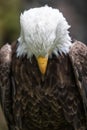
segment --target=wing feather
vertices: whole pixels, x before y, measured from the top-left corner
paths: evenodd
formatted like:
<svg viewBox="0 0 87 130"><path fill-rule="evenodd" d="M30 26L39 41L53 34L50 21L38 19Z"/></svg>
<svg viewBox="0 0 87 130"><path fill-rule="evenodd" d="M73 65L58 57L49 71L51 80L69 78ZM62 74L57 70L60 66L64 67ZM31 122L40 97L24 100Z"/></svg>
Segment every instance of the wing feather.
<svg viewBox="0 0 87 130"><path fill-rule="evenodd" d="M80 94L82 98L85 111L86 117L87 119L87 46L81 42L77 41L74 43L73 44L73 45L69 53L70 58L73 66L75 76L78 88L79 88Z"/></svg>
<svg viewBox="0 0 87 130"><path fill-rule="evenodd" d="M5 44L0 50L0 102L6 118L8 122L9 123L13 121L12 118L12 114L11 116L12 112L12 97L11 82L11 59L12 53L11 46L9 44Z"/></svg>

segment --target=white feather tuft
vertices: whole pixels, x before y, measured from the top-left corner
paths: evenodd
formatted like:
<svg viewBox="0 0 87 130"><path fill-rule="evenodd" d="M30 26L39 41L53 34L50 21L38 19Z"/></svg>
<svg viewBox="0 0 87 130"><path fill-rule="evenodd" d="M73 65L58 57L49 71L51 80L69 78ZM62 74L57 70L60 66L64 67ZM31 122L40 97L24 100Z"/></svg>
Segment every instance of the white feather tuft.
<svg viewBox="0 0 87 130"><path fill-rule="evenodd" d="M19 40L18 38L19 44L17 51L17 56L19 56L27 54L28 58L29 58L33 55L37 56L36 57L40 55L45 56L54 53L57 57L58 55L58 50L60 53L65 52L63 53L68 53L71 45L71 39L69 35L69 31L68 30L70 27L67 22L65 18L64 18L62 14L58 9L54 9L50 7L46 6L43 7L31 9L27 11L24 11L24 13L20 15L21 33Z"/></svg>

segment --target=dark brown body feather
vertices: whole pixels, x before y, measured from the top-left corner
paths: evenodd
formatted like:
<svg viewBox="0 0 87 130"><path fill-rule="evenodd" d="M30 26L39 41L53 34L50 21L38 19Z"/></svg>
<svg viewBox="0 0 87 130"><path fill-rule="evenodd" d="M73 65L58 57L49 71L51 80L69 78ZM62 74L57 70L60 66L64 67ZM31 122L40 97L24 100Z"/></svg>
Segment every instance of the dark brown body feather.
<svg viewBox="0 0 87 130"><path fill-rule="evenodd" d="M2 71L0 71L0 82L2 83L0 86L2 107L3 107L8 123L9 127L10 130L63 130L86 130L86 120L85 111L83 103L83 99L78 86L77 85L76 79L74 73L75 73L71 63L70 57L67 53L67 55L60 55L57 59L57 57L53 55L51 60L50 58L49 60L47 70L45 75L43 77L41 74L38 67L37 62L34 56L32 57L31 61L25 57L21 57L17 58L16 55L16 47L15 45L12 49L12 54L11 52L12 59L10 63L9 68L8 67L4 68L3 77L2 76ZM4 98L3 97L4 89L1 88L4 86L6 90L8 87L9 89L5 91L6 94L9 93L8 96ZM3 106L4 103L6 98L7 102L8 100L9 108L5 105ZM5 77L10 83L9 86L4 80ZM6 69L10 71L7 76L5 73ZM2 60L1 62L2 66L0 66L0 70L2 70L3 66ZM8 118L10 114L11 118L11 119L8 120ZM0 57L2 53L2 51L1 50ZM8 121L10 120L13 122ZM5 110L7 109L8 111Z"/></svg>

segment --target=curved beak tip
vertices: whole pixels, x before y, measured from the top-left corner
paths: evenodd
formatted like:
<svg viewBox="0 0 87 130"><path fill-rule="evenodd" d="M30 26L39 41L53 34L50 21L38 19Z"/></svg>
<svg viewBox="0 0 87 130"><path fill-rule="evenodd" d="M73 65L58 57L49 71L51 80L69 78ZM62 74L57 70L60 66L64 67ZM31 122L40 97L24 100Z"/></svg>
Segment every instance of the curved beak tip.
<svg viewBox="0 0 87 130"><path fill-rule="evenodd" d="M40 70L43 75L45 74L47 66L48 60L48 58L39 56L37 59L38 65Z"/></svg>

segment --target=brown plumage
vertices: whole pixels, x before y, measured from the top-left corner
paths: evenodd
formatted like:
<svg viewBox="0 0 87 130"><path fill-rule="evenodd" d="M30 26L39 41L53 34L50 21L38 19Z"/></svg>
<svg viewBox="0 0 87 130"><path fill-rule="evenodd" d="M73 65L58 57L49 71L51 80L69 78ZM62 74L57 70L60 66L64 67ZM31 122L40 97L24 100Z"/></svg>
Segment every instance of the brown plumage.
<svg viewBox="0 0 87 130"><path fill-rule="evenodd" d="M54 54L51 59L48 59L48 63L47 70L44 76L41 73L38 67L37 62L34 56L32 57L31 62L26 56L22 57L16 57L16 51L18 43L12 44L11 46L7 44L2 47L0 51L0 97L2 108L5 114L8 124L9 130L86 130L87 128L86 124L87 106L86 95L87 97L87 87L86 89L87 83L87 47L83 44L80 42L76 41L73 45L70 51L67 55L64 54L60 54L57 58Z"/></svg>

